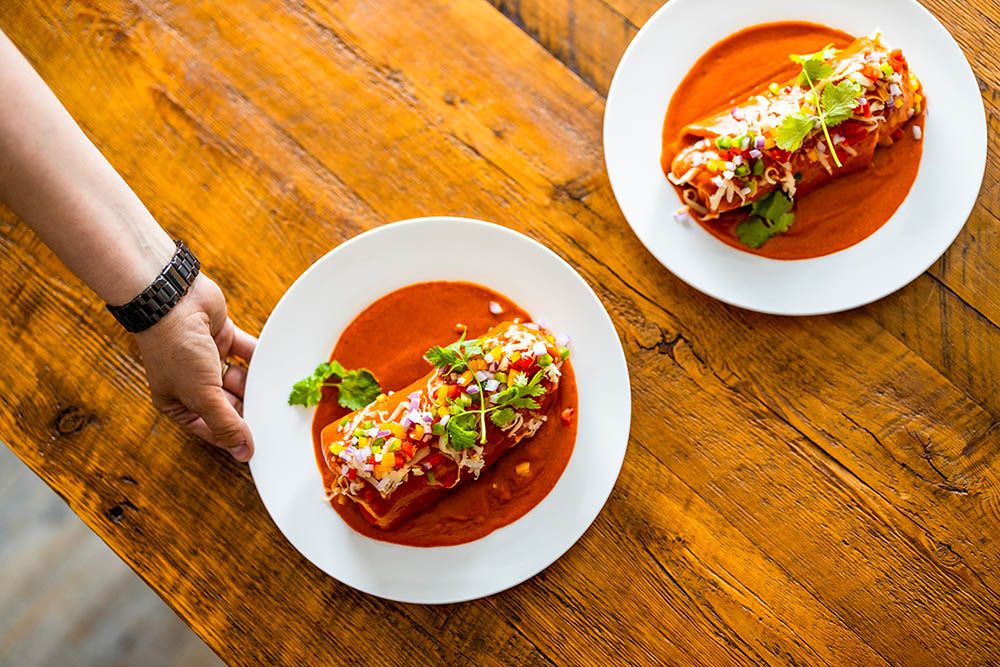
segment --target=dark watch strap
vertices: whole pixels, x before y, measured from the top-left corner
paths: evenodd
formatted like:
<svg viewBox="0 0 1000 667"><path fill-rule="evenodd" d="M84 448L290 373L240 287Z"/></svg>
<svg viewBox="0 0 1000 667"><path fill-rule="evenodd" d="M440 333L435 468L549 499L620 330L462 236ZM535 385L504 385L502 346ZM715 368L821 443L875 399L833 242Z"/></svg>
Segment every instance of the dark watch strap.
<svg viewBox="0 0 1000 667"><path fill-rule="evenodd" d="M183 241L176 240L177 248L173 258L151 285L128 303L121 306L113 306L108 303L107 308L125 329L133 333L141 332L152 326L170 311L187 292L200 270L200 263Z"/></svg>

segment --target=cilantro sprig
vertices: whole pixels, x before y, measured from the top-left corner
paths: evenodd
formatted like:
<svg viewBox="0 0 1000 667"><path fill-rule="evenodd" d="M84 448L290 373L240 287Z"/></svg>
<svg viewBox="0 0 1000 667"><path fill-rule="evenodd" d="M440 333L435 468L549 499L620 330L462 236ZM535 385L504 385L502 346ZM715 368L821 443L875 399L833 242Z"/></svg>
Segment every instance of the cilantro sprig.
<svg viewBox="0 0 1000 667"><path fill-rule="evenodd" d="M288 400L289 405L299 405L310 407L318 404L322 397L322 387L337 387L339 405L354 410L359 410L374 401L381 393L380 385L368 369L347 370L338 361L320 363L312 375L299 381L294 384ZM333 377L335 381L328 381Z"/></svg>
<svg viewBox="0 0 1000 667"><path fill-rule="evenodd" d="M750 217L736 226L735 231L741 242L750 247L755 249L760 247L774 235L787 231L794 222L794 214L790 212L793 205L792 201L783 191L774 191L759 200L753 203Z"/></svg>
<svg viewBox="0 0 1000 667"><path fill-rule="evenodd" d="M790 55L791 59L802 66L798 81L800 86L809 88L810 92L807 98L816 110L815 114L798 112L787 115L783 120L776 133L776 145L783 150L792 151L797 150L811 131L818 126L822 128L830 153L838 167L842 166L829 133L829 128L834 127L851 117L858 98L864 93L861 85L854 80L845 79L836 84L823 83L834 72L833 68L824 61L827 47L820 51L807 55Z"/></svg>
<svg viewBox="0 0 1000 667"><path fill-rule="evenodd" d="M465 341L466 332L464 330L459 340L445 347L435 346L426 351L426 359L437 368L443 369L448 366L446 374L464 372L468 367L468 359L473 356L482 355L483 351L481 339Z"/></svg>
<svg viewBox="0 0 1000 667"><path fill-rule="evenodd" d="M479 392L467 399L450 399L450 416L444 431L449 447L455 450L463 450L487 442L486 417L495 425L502 428L516 418L515 409L537 409L541 406L536 399L547 391L542 384L543 371L539 371L529 380L525 374L512 372L512 378L508 387L494 395L493 405L488 406L482 382L477 376L472 375ZM464 333L459 340L446 347L434 346L426 353L426 357L433 365L447 374L464 372L469 369L471 358L483 354L482 338L466 342Z"/></svg>

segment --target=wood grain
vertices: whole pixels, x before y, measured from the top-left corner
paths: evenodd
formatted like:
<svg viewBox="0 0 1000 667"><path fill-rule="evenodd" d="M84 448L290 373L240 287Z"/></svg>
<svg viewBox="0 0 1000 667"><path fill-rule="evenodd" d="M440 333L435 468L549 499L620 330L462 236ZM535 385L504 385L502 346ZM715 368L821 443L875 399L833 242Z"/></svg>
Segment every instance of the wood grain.
<svg viewBox="0 0 1000 667"><path fill-rule="evenodd" d="M633 379L633 425L624 470L604 512L571 552L530 582L486 600L445 607L400 605L364 596L324 576L286 544L260 505L247 471L186 437L149 407L134 345L76 280L7 211L0 215L0 282L19 286L0 295L0 340L20 362L3 367L0 424L6 442L231 664L343 663L436 664L929 664L990 662L1000 645L1000 583L997 376L996 234L987 217L996 209L997 159L992 151L982 199L950 256L903 291L867 309L817 318L776 318L734 309L693 291L662 268L626 228L604 175L600 141L603 77L648 7L640 2L501 3L501 12L482 0L221 2L185 5L153 0L74 0L56 5L36 1L4 12L0 25L22 49L87 132L172 234L187 239L226 291L234 317L249 330L257 330L290 281L326 250L360 231L393 220L432 213L467 215L498 221L547 243L578 269L603 299L623 339ZM985 3L968 17L940 9L991 87L989 40L962 41L991 18ZM379 620L392 627L377 646L358 641L335 628Z"/></svg>

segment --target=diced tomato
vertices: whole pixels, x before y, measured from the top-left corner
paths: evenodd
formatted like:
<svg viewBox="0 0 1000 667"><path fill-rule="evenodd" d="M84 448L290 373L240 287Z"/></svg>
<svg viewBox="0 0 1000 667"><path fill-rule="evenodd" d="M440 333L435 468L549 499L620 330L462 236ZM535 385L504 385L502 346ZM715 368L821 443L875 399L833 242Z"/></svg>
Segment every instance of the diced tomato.
<svg viewBox="0 0 1000 667"><path fill-rule="evenodd" d="M414 445L410 442L403 442L400 449L403 455L408 459L413 457L414 453Z"/></svg>
<svg viewBox="0 0 1000 667"><path fill-rule="evenodd" d="M393 467L400 468L404 466L405 461L403 456L401 452L397 451L395 454L395 466Z"/></svg>
<svg viewBox="0 0 1000 667"><path fill-rule="evenodd" d="M862 111L865 118L871 118L872 115L870 102L867 99L862 106Z"/></svg>
<svg viewBox="0 0 1000 667"><path fill-rule="evenodd" d="M727 161L731 159L732 155L731 150L720 150L718 152L720 160L725 160Z"/></svg>
<svg viewBox="0 0 1000 667"><path fill-rule="evenodd" d="M868 126L861 122L849 120L841 124L838 130L844 137L844 143L849 146L861 142L868 136L869 132Z"/></svg>
<svg viewBox="0 0 1000 667"><path fill-rule="evenodd" d="M775 147L767 151L773 158L779 162L783 162L787 161L791 153L788 151Z"/></svg>
<svg viewBox="0 0 1000 667"><path fill-rule="evenodd" d="M357 475L357 470L353 468L349 468L347 475L347 478L352 481L356 479Z"/></svg>
<svg viewBox="0 0 1000 667"><path fill-rule="evenodd" d="M458 385L449 385L448 387L447 396L450 398L455 398L459 396L462 392L462 388Z"/></svg>
<svg viewBox="0 0 1000 667"><path fill-rule="evenodd" d="M517 361L512 363L511 365L518 370L525 370L529 368L533 365L535 360L532 356L526 355L522 355Z"/></svg>
<svg viewBox="0 0 1000 667"><path fill-rule="evenodd" d="M374 464L375 463L374 456L369 456L366 462L366 463L370 464Z"/></svg>
<svg viewBox="0 0 1000 667"><path fill-rule="evenodd" d="M567 426L571 425L575 414L574 408L570 407L564 409L560 414L560 418L563 424Z"/></svg>

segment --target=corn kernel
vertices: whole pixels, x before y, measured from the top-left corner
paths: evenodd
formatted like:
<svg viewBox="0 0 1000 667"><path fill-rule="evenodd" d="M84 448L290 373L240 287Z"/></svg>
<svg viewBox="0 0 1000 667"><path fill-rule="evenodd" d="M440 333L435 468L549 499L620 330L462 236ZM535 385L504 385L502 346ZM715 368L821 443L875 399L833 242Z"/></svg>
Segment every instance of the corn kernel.
<svg viewBox="0 0 1000 667"><path fill-rule="evenodd" d="M502 348L499 346L495 346L490 352L495 359L499 360L502 356Z"/></svg>
<svg viewBox="0 0 1000 667"><path fill-rule="evenodd" d="M365 437L359 437L359 441L358 445L361 449L367 446L369 442L369 438Z"/></svg>
<svg viewBox="0 0 1000 667"><path fill-rule="evenodd" d="M448 414L449 414L449 410L447 407L443 406L438 408L437 413L439 416L443 417Z"/></svg>
<svg viewBox="0 0 1000 667"><path fill-rule="evenodd" d="M510 356L510 361L512 362L518 362L521 356L519 351L514 351Z"/></svg>

